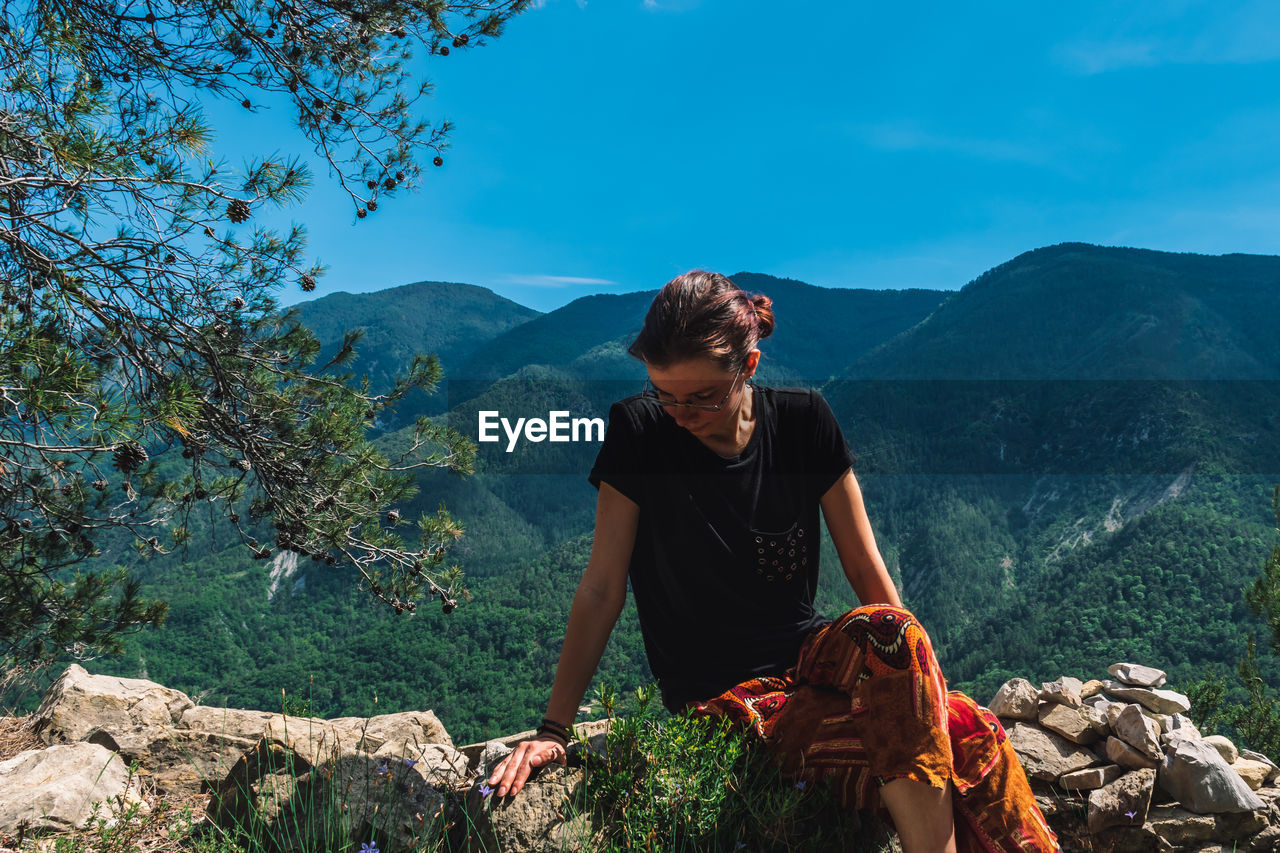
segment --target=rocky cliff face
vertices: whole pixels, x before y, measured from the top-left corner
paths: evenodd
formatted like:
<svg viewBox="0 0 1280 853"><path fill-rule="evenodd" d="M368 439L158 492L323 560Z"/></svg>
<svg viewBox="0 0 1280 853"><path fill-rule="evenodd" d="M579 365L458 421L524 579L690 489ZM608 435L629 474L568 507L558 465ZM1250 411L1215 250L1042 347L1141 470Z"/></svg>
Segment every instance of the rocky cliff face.
<svg viewBox="0 0 1280 853"><path fill-rule="evenodd" d="M0 757L0 850L23 836L64 832L160 797L201 797L208 826L244 829L284 850L301 848L308 839L330 838L336 846L372 843L382 851L408 848L427 834L446 835L451 849L553 850L590 849L594 830L588 818L563 808L585 782L580 760L583 749L604 751L604 724L579 725L587 745L576 745L570 766L548 768L518 797L496 803L482 783L484 769L529 732L485 744L457 747L431 711L328 720L300 718L258 711L200 707L182 693L145 680L91 675L75 664L50 688L37 712L22 723L29 747ZM1019 678L1005 684L989 704L1001 718L1065 850L1158 851L1280 850L1280 769L1265 756L1239 750L1223 737L1202 737L1187 716L1187 698L1163 686L1164 674L1148 667L1119 663L1110 669L1111 679L1085 682L1067 676L1038 688Z"/></svg>

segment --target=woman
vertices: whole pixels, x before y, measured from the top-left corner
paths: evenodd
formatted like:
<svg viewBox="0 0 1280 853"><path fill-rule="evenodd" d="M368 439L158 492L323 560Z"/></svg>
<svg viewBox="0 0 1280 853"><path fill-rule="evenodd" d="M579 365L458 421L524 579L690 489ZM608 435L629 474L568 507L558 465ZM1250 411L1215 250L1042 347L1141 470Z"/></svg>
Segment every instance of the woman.
<svg viewBox="0 0 1280 853"><path fill-rule="evenodd" d="M630 352L647 365L647 391L613 405L606 436L589 479L599 489L593 549L574 599L546 716L535 737L518 745L488 780L499 796L518 793L534 768L563 759L570 726L623 605L630 578L649 661L667 708L726 716L753 728L778 755L786 772L801 780L831 779L849 807L888 809L906 852L958 850L1037 851L1058 849L997 720L960 693L948 694L925 632L904 608L876 546L848 449L831 411L818 393L751 385L761 354L756 344L774 330L770 299L748 296L722 275L697 271L672 279L655 298ZM818 568L820 508L844 571L862 606L832 623L813 609Z"/></svg>

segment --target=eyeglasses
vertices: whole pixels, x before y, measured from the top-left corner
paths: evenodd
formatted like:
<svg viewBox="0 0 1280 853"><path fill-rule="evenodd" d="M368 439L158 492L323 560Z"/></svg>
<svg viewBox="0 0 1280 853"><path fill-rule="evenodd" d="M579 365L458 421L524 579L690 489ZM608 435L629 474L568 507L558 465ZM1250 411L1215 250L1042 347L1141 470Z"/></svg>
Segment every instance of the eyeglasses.
<svg viewBox="0 0 1280 853"><path fill-rule="evenodd" d="M648 379L645 380L645 387L642 393L646 398L653 400L665 408L682 407L714 412L720 411L733 393L742 372L741 366L735 375L727 392L721 400L715 404L680 402L662 395L657 389L653 388Z"/></svg>

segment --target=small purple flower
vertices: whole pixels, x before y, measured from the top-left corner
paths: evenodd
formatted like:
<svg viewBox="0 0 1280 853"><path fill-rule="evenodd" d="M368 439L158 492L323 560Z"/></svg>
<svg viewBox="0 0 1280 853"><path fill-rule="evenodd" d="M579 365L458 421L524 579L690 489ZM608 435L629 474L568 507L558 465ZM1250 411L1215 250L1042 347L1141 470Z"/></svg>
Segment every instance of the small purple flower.
<svg viewBox="0 0 1280 853"><path fill-rule="evenodd" d="M1126 817L1132 820L1136 818L1137 812L1135 811L1128 811L1124 813Z"/></svg>
<svg viewBox="0 0 1280 853"><path fill-rule="evenodd" d="M796 782L794 786L796 790L804 791L807 786L807 781L801 780Z"/></svg>
<svg viewBox="0 0 1280 853"><path fill-rule="evenodd" d="M363 843L359 853L379 853L379 850L375 843L371 842Z"/></svg>
<svg viewBox="0 0 1280 853"><path fill-rule="evenodd" d="M479 791L482 797L482 798L486 798L493 793L494 789L486 783L482 783L480 786Z"/></svg>
<svg viewBox="0 0 1280 853"><path fill-rule="evenodd" d="M404 762L407 767L411 767L416 766L417 760L409 759L404 759Z"/></svg>

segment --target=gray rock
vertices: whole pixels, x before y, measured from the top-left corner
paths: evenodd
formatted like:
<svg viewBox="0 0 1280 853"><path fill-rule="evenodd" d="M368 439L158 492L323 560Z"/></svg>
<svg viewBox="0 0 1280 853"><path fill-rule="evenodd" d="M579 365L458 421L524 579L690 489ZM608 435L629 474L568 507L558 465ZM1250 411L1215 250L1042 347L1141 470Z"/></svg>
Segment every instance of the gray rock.
<svg viewBox="0 0 1280 853"><path fill-rule="evenodd" d="M1083 684L1078 678L1064 676L1055 681L1043 683L1038 697L1042 700L1078 708L1083 702L1081 695Z"/></svg>
<svg viewBox="0 0 1280 853"><path fill-rule="evenodd" d="M86 734L84 742L97 744L118 754L127 763L137 763L140 777L162 795L198 795L219 782L241 756L255 745L256 741L227 734L162 726L138 727L112 733L102 729Z"/></svg>
<svg viewBox="0 0 1280 853"><path fill-rule="evenodd" d="M1099 763L1097 757L1090 751L1070 742L1060 736L1027 723L1015 722L1007 730L1009 740L1028 775L1033 778L1053 782L1063 775Z"/></svg>
<svg viewBox="0 0 1280 853"><path fill-rule="evenodd" d="M1170 716L1169 728L1161 734L1162 743L1167 745L1178 740L1201 740L1203 735L1190 719L1182 714L1175 714Z"/></svg>
<svg viewBox="0 0 1280 853"><path fill-rule="evenodd" d="M413 711L362 718L338 718L327 721L329 725L347 733L348 743L353 744L355 748L367 752L375 752L388 743L399 745L418 746L429 744L445 744L452 747L454 743L445 728L432 711Z"/></svg>
<svg viewBox="0 0 1280 853"><path fill-rule="evenodd" d="M1042 727L1058 734L1074 743L1084 745L1096 742L1100 735L1090 718L1084 715L1085 707L1072 707L1060 704L1044 702L1039 712L1039 722ZM1090 707L1089 712L1096 713Z"/></svg>
<svg viewBox="0 0 1280 853"><path fill-rule="evenodd" d="M0 763L0 837L18 834L21 825L28 834L63 832L80 828L95 818L109 818L117 810L141 801L137 788L137 779L131 777L124 761L103 746L87 743L74 743L24 751Z"/></svg>
<svg viewBox="0 0 1280 853"><path fill-rule="evenodd" d="M413 848L430 829L433 817L445 808L445 797L437 787L434 767L395 755L376 756L353 748L349 732L325 726L313 726L305 734L299 726L287 740L271 731L235 763L225 778L212 790L206 813L213 825L229 830L245 828L261 837L270 837L284 849L348 849L373 837L387 838L396 849ZM332 821L341 807L340 827Z"/></svg>
<svg viewBox="0 0 1280 853"><path fill-rule="evenodd" d="M1105 692L1111 697L1129 702L1135 702L1156 713L1167 714L1183 713L1189 710L1190 703L1186 696L1171 690L1143 688L1128 686L1116 681L1107 681L1104 686Z"/></svg>
<svg viewBox="0 0 1280 853"><path fill-rule="evenodd" d="M1106 756L1109 761L1131 770L1152 769L1158 767L1158 762L1135 749L1119 738L1112 736L1106 742Z"/></svg>
<svg viewBox="0 0 1280 853"><path fill-rule="evenodd" d="M1087 823L1090 832L1097 833L1108 828L1118 826L1142 826L1146 818L1157 774L1154 769L1143 769L1130 772L1089 794Z"/></svg>
<svg viewBox="0 0 1280 853"><path fill-rule="evenodd" d="M454 787L463 783L468 779L469 763L467 759L460 751L445 743L424 744L412 746L406 745L399 745L394 741L389 741L372 754L379 758L407 759L416 765L415 770L432 785L439 788Z"/></svg>
<svg viewBox="0 0 1280 853"><path fill-rule="evenodd" d="M1108 667L1108 671L1113 677L1126 684L1142 687L1157 688L1161 687L1166 681L1166 673L1161 670L1137 664L1127 663L1117 663Z"/></svg>
<svg viewBox="0 0 1280 853"><path fill-rule="evenodd" d="M1020 678L1016 678L1008 681L998 690L988 707L998 718L1035 722L1037 718L1037 705L1038 691L1028 680Z"/></svg>
<svg viewBox="0 0 1280 853"><path fill-rule="evenodd" d="M1127 772L1125 768L1113 764L1088 768L1063 775L1057 780L1057 784L1065 790L1092 790L1097 789L1119 778Z"/></svg>
<svg viewBox="0 0 1280 853"><path fill-rule="evenodd" d="M577 814L572 804L581 801L579 794L584 782L582 769L549 765L528 783L517 796L509 796L498 799L492 794L486 795L478 784L467 792L464 801L465 818L454 821L449 849L505 851L512 853L559 853L563 851L586 851L594 849L594 830L589 814Z"/></svg>
<svg viewBox="0 0 1280 853"><path fill-rule="evenodd" d="M1212 746L1196 740L1180 740L1166 753L1158 774L1158 784L1190 811L1200 814L1252 811L1263 807L1263 801L1250 790L1248 786Z"/></svg>
<svg viewBox="0 0 1280 853"><path fill-rule="evenodd" d="M1212 841L1216 836L1216 821L1213 816L1199 815L1176 806L1152 806L1148 813L1146 827L1151 830L1160 838L1176 850L1194 849L1201 843Z"/></svg>
<svg viewBox="0 0 1280 853"><path fill-rule="evenodd" d="M1212 746L1216 749L1226 763L1230 764L1234 763L1239 756L1239 751L1233 742L1229 739L1222 735L1211 735L1203 738L1203 742Z"/></svg>
<svg viewBox="0 0 1280 853"><path fill-rule="evenodd" d="M1163 757L1158 726L1141 712L1140 706L1130 704L1124 707L1112 723L1111 728L1117 737L1152 761L1157 761Z"/></svg>
<svg viewBox="0 0 1280 853"><path fill-rule="evenodd" d="M39 708L33 716L33 726L44 743L70 743L82 740L88 734L96 730L115 732L141 727L170 726L177 722L184 711L194 705L185 694L150 681L89 674L84 668L73 663L47 690Z"/></svg>

